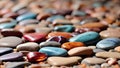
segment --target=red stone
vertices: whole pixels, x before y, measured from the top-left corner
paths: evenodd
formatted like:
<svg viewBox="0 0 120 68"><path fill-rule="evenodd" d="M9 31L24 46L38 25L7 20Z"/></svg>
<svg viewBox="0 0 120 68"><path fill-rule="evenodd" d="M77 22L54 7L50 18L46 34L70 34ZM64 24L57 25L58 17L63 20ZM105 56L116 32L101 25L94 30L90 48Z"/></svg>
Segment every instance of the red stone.
<svg viewBox="0 0 120 68"><path fill-rule="evenodd" d="M30 34L26 34L22 37L27 41L34 42L41 42L46 40L46 34L38 33L28 33Z"/></svg>
<svg viewBox="0 0 120 68"><path fill-rule="evenodd" d="M37 52L29 52L27 55L27 60L30 62L39 62L44 61L47 57L47 55L43 53Z"/></svg>

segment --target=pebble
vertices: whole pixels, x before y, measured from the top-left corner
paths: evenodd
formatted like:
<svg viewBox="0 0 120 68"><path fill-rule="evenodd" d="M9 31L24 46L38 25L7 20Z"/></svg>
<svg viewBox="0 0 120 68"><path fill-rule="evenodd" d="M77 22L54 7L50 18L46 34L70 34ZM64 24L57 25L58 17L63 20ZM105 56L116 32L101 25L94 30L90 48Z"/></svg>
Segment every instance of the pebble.
<svg viewBox="0 0 120 68"><path fill-rule="evenodd" d="M1 55L12 52L14 50L12 48L4 47L0 47L0 55Z"/></svg>
<svg viewBox="0 0 120 68"><path fill-rule="evenodd" d="M96 45L97 48L106 49L110 49L114 48L119 45L120 45L120 39L116 38L108 38L104 39L98 42Z"/></svg>
<svg viewBox="0 0 120 68"><path fill-rule="evenodd" d="M109 68L111 66L107 63L102 63L101 66L103 68Z"/></svg>
<svg viewBox="0 0 120 68"><path fill-rule="evenodd" d="M5 68L25 68L23 67L28 66L32 63L26 62L9 62L5 63Z"/></svg>
<svg viewBox="0 0 120 68"><path fill-rule="evenodd" d="M68 51L68 55L73 56L81 56L85 55L88 56L92 54L93 53L93 49L92 49L88 47L75 47L77 48L73 48Z"/></svg>
<svg viewBox="0 0 120 68"><path fill-rule="evenodd" d="M99 34L96 32L86 32L81 34L80 34L69 39L70 42L82 42L86 44L91 44L96 43L99 39ZM93 42L93 40L94 40L94 41Z"/></svg>
<svg viewBox="0 0 120 68"><path fill-rule="evenodd" d="M23 60L23 54L21 53L17 52L15 53L11 53L0 56L0 60L3 61L16 61Z"/></svg>
<svg viewBox="0 0 120 68"><path fill-rule="evenodd" d="M47 60L48 63L55 66L60 66L69 65L73 65L78 63L81 59L81 57L49 57Z"/></svg>
<svg viewBox="0 0 120 68"><path fill-rule="evenodd" d="M101 64L105 62L105 60L101 58L86 58L82 60L81 63L92 64Z"/></svg>
<svg viewBox="0 0 120 68"><path fill-rule="evenodd" d="M62 36L66 38L67 39L71 38L72 37L71 33L65 32L52 32L48 34L48 38L54 37L57 36Z"/></svg>
<svg viewBox="0 0 120 68"><path fill-rule="evenodd" d="M22 15L18 16L16 20L19 21L21 21L29 19L34 19L36 16L36 14L29 12L27 13L26 13Z"/></svg>
<svg viewBox="0 0 120 68"><path fill-rule="evenodd" d="M43 33L47 34L51 32L52 30L53 32L53 28L43 27L39 28L35 28L35 32L38 33Z"/></svg>
<svg viewBox="0 0 120 68"><path fill-rule="evenodd" d="M69 50L73 48L78 47L85 46L85 44L81 42L68 42L64 43L60 46L63 48Z"/></svg>
<svg viewBox="0 0 120 68"><path fill-rule="evenodd" d="M117 59L115 58L107 58L106 60L109 65L113 65L117 63Z"/></svg>
<svg viewBox="0 0 120 68"><path fill-rule="evenodd" d="M47 55L43 53L37 52L30 52L25 56L27 56L27 60L30 62L39 62L44 61L47 57Z"/></svg>
<svg viewBox="0 0 120 68"><path fill-rule="evenodd" d="M40 20L38 21L46 19L52 15L48 13L42 13L41 15L41 13L37 16L37 20Z"/></svg>
<svg viewBox="0 0 120 68"><path fill-rule="evenodd" d="M22 37L23 35L23 33L17 30L13 29L2 29L1 31L1 35L5 36L3 37L11 36Z"/></svg>
<svg viewBox="0 0 120 68"><path fill-rule="evenodd" d="M26 41L35 42L41 42L46 40L46 34L40 33L30 33L28 34L24 34L23 37Z"/></svg>
<svg viewBox="0 0 120 68"><path fill-rule="evenodd" d="M0 39L0 47L15 47L21 43L22 43L22 39L18 37L12 36L8 36L10 37L5 37Z"/></svg>
<svg viewBox="0 0 120 68"><path fill-rule="evenodd" d="M61 25L63 26L58 26L54 27L54 31L63 32L73 32L74 31L74 27L71 25Z"/></svg>
<svg viewBox="0 0 120 68"><path fill-rule="evenodd" d="M56 15L48 17L46 21L50 22L54 22L52 21L59 19L64 19L64 16L59 15Z"/></svg>
<svg viewBox="0 0 120 68"><path fill-rule="evenodd" d="M39 45L39 47L60 47L61 45L61 43L54 41L48 41L44 42L41 42Z"/></svg>
<svg viewBox="0 0 120 68"><path fill-rule="evenodd" d="M116 52L99 52L95 54L97 57L106 58L115 58L120 59L120 53Z"/></svg>
<svg viewBox="0 0 120 68"><path fill-rule="evenodd" d="M33 42L28 42L26 43L20 44L16 47L17 51L38 51L39 47L39 45L37 43Z"/></svg>
<svg viewBox="0 0 120 68"><path fill-rule="evenodd" d="M42 48L38 51L46 54L49 56L66 56L67 55L67 51L65 49L57 47L44 47Z"/></svg>
<svg viewBox="0 0 120 68"><path fill-rule="evenodd" d="M115 51L120 52L120 46L118 46L114 48Z"/></svg>
<svg viewBox="0 0 120 68"><path fill-rule="evenodd" d="M28 19L26 20L21 21L17 24L19 25L24 26L31 24L38 24L39 21L34 19Z"/></svg>
<svg viewBox="0 0 120 68"><path fill-rule="evenodd" d="M96 53L101 52L105 52L105 50L101 49L96 48L98 49L93 49L93 52Z"/></svg>

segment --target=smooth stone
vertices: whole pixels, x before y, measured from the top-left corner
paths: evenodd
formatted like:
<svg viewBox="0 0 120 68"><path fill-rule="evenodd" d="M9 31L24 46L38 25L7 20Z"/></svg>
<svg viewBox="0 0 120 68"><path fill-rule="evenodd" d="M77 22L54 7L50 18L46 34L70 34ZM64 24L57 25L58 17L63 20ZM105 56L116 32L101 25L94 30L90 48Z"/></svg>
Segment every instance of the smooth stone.
<svg viewBox="0 0 120 68"><path fill-rule="evenodd" d="M52 30L53 32L53 28L43 27L39 27L41 28L35 28L35 32L38 33L43 33L47 34L51 32Z"/></svg>
<svg viewBox="0 0 120 68"><path fill-rule="evenodd" d="M46 21L50 22L54 22L52 21L59 19L64 19L64 16L59 15L56 15L48 17Z"/></svg>
<svg viewBox="0 0 120 68"><path fill-rule="evenodd" d="M48 64L43 64L45 63L41 64L32 64L27 68L44 68L44 67L48 68L52 65Z"/></svg>
<svg viewBox="0 0 120 68"><path fill-rule="evenodd" d="M12 52L14 50L12 48L4 47L0 47L0 55L1 55Z"/></svg>
<svg viewBox="0 0 120 68"><path fill-rule="evenodd" d="M105 52L105 50L99 49L93 49L93 52L96 53L101 52Z"/></svg>
<svg viewBox="0 0 120 68"><path fill-rule="evenodd" d="M76 11L76 10L72 12L72 15L75 16L86 16L88 14L82 11Z"/></svg>
<svg viewBox="0 0 120 68"><path fill-rule="evenodd" d="M100 32L101 37L106 38L112 38L110 37L120 38L120 28L108 28L108 29Z"/></svg>
<svg viewBox="0 0 120 68"><path fill-rule="evenodd" d="M74 26L70 25L63 25L61 26L56 26L54 29L54 31L63 32L73 32L74 30Z"/></svg>
<svg viewBox="0 0 120 68"><path fill-rule="evenodd" d="M17 21L13 20L13 21L6 23L4 23L0 24L0 29L11 28L15 27L15 26L17 23Z"/></svg>
<svg viewBox="0 0 120 68"><path fill-rule="evenodd" d="M97 57L108 58L115 58L120 59L120 53L116 52L99 52L95 54Z"/></svg>
<svg viewBox="0 0 120 68"><path fill-rule="evenodd" d="M38 24L39 21L34 19L28 19L26 20L21 21L17 24L19 25L24 26L31 24Z"/></svg>
<svg viewBox="0 0 120 68"><path fill-rule="evenodd" d="M100 65L102 66L100 67L105 68L109 68L111 66L107 63L104 63Z"/></svg>
<svg viewBox="0 0 120 68"><path fill-rule="evenodd" d="M92 44L96 43L99 39L99 34L96 32L89 31L91 32L86 32L73 37L68 40L71 42L82 42L86 44Z"/></svg>
<svg viewBox="0 0 120 68"><path fill-rule="evenodd" d="M60 36L54 36L50 38L45 41L55 41L62 44L66 42L68 42L67 38Z"/></svg>
<svg viewBox="0 0 120 68"><path fill-rule="evenodd" d="M47 13L40 13L39 15L38 13L37 20L42 21L40 20L44 20L51 16L51 14Z"/></svg>
<svg viewBox="0 0 120 68"><path fill-rule="evenodd" d="M87 47L90 47L88 48L96 49L96 46L92 45Z"/></svg>
<svg viewBox="0 0 120 68"><path fill-rule="evenodd" d="M68 52L68 55L73 56L80 56L87 55L88 56L92 54L93 53L93 49L92 49L88 47L77 47L72 49L71 48Z"/></svg>
<svg viewBox="0 0 120 68"><path fill-rule="evenodd" d="M119 60L117 62L120 66L120 60Z"/></svg>
<svg viewBox="0 0 120 68"><path fill-rule="evenodd" d="M48 34L48 38L55 37L56 36L60 36L64 37L68 39L72 37L71 33L65 32L52 32Z"/></svg>
<svg viewBox="0 0 120 68"><path fill-rule="evenodd" d="M33 42L29 42L21 44L16 47L17 51L37 51L39 49L39 45L37 43Z"/></svg>
<svg viewBox="0 0 120 68"><path fill-rule="evenodd" d="M2 28L1 33L4 37L11 36L22 37L23 35L23 33L14 29L3 29Z"/></svg>
<svg viewBox="0 0 120 68"><path fill-rule="evenodd" d="M24 34L23 37L26 41L35 42L40 42L45 41L46 37L46 34L40 33L27 33L29 34Z"/></svg>
<svg viewBox="0 0 120 68"><path fill-rule="evenodd" d="M48 63L55 66L59 66L72 65L77 64L81 59L81 57L49 57L47 60Z"/></svg>
<svg viewBox="0 0 120 68"><path fill-rule="evenodd" d="M98 42L96 45L97 48L106 49L111 49L115 47L120 45L120 39L116 38L107 38L105 39L104 39Z"/></svg>
<svg viewBox="0 0 120 68"><path fill-rule="evenodd" d="M17 13L11 12L6 14L2 17L7 18L11 18L15 19L18 15Z"/></svg>
<svg viewBox="0 0 120 68"><path fill-rule="evenodd" d="M92 64L101 64L105 62L105 60L101 58L86 58L82 60L81 63Z"/></svg>
<svg viewBox="0 0 120 68"><path fill-rule="evenodd" d="M85 44L81 42L68 42L64 43L60 46L63 48L69 50L76 47L80 47L85 46Z"/></svg>
<svg viewBox="0 0 120 68"><path fill-rule="evenodd" d="M5 68L25 68L23 67L28 66L32 63L26 62L9 62L5 63Z"/></svg>
<svg viewBox="0 0 120 68"><path fill-rule="evenodd" d="M35 18L37 14L29 12L30 13L26 13L22 15L18 16L16 20L19 21L30 19L34 19Z"/></svg>
<svg viewBox="0 0 120 68"><path fill-rule="evenodd" d="M0 60L3 61L16 61L23 60L23 54L21 53L17 52L15 53L11 53L0 56Z"/></svg>
<svg viewBox="0 0 120 68"><path fill-rule="evenodd" d="M120 46L118 46L114 48L115 51L120 52Z"/></svg>
<svg viewBox="0 0 120 68"><path fill-rule="evenodd" d="M115 58L107 58L106 60L109 65L113 65L117 63L117 59Z"/></svg>
<svg viewBox="0 0 120 68"><path fill-rule="evenodd" d="M12 36L8 36L10 37L4 37L0 39L0 47L15 47L21 43L22 43L22 39L18 37Z"/></svg>
<svg viewBox="0 0 120 68"><path fill-rule="evenodd" d="M39 45L39 47L49 47L47 46L54 47L60 47L61 45L61 43L54 41L47 41L45 42L41 42Z"/></svg>
<svg viewBox="0 0 120 68"><path fill-rule="evenodd" d="M66 56L67 55L67 51L65 49L57 47L44 47L42 48L38 51L46 54L49 56Z"/></svg>

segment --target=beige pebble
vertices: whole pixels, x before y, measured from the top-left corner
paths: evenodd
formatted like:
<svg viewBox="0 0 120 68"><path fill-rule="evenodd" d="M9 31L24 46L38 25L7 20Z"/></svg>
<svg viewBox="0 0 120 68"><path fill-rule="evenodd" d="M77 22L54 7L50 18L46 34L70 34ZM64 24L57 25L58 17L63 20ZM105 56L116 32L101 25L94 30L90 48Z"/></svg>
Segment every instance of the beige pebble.
<svg viewBox="0 0 120 68"><path fill-rule="evenodd" d="M93 57L95 58L90 57L92 58L87 58L83 59L81 63L94 64L101 64L105 62L105 60L101 58L97 58Z"/></svg>
<svg viewBox="0 0 120 68"><path fill-rule="evenodd" d="M39 49L39 45L37 43L33 42L29 42L21 44L16 47L17 51L37 51Z"/></svg>
<svg viewBox="0 0 120 68"><path fill-rule="evenodd" d="M77 47L75 48L74 48L68 51L68 55L73 56L88 55L88 56L91 55L93 53L93 49L88 47Z"/></svg>
<svg viewBox="0 0 120 68"><path fill-rule="evenodd" d="M97 58L98 57L107 58L115 58L120 59L120 53L116 52L100 52L96 53Z"/></svg>
<svg viewBox="0 0 120 68"><path fill-rule="evenodd" d="M109 58L105 60L107 61L109 65L112 65L117 63L117 59L115 58Z"/></svg>
<svg viewBox="0 0 120 68"><path fill-rule="evenodd" d="M49 57L47 60L48 63L55 66L61 66L68 65L72 65L77 64L80 59L81 61L81 57Z"/></svg>

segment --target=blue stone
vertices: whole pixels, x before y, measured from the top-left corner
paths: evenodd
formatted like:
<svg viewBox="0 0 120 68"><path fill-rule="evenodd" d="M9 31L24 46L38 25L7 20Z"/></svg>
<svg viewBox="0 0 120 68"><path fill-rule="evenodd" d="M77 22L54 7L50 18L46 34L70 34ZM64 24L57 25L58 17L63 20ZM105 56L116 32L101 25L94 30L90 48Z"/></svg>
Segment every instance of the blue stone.
<svg viewBox="0 0 120 68"><path fill-rule="evenodd" d="M98 42L96 45L97 48L106 49L110 49L114 48L119 45L120 45L120 39L118 38L108 38L104 39Z"/></svg>
<svg viewBox="0 0 120 68"><path fill-rule="evenodd" d="M82 42L86 44L93 44L99 41L100 39L100 37L98 33L97 32L89 31L90 32L86 32L73 37L68 40L71 42Z"/></svg>
<svg viewBox="0 0 120 68"><path fill-rule="evenodd" d="M12 48L4 47L0 47L0 55L6 54L12 52L14 50Z"/></svg>
<svg viewBox="0 0 120 68"><path fill-rule="evenodd" d="M9 28L13 28L15 25L16 27L17 21L13 20L13 21L6 23L4 23L0 24L0 29Z"/></svg>
<svg viewBox="0 0 120 68"><path fill-rule="evenodd" d="M44 47L42 48L38 51L46 54L49 56L66 56L67 54L67 50L63 49L64 48L54 47Z"/></svg>
<svg viewBox="0 0 120 68"><path fill-rule="evenodd" d="M55 16L48 17L47 20L49 22L53 22L55 20L60 19L64 19L64 16L58 15L53 15Z"/></svg>
<svg viewBox="0 0 120 68"><path fill-rule="evenodd" d="M29 13L24 14L17 17L17 21L20 21L30 19L34 19L37 15L37 14L29 12Z"/></svg>
<svg viewBox="0 0 120 68"><path fill-rule="evenodd" d="M65 32L73 32L74 30L74 26L72 25L64 25L62 26L57 26L53 29L56 31Z"/></svg>

